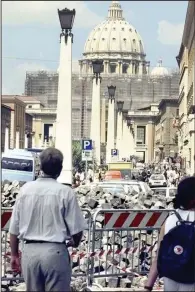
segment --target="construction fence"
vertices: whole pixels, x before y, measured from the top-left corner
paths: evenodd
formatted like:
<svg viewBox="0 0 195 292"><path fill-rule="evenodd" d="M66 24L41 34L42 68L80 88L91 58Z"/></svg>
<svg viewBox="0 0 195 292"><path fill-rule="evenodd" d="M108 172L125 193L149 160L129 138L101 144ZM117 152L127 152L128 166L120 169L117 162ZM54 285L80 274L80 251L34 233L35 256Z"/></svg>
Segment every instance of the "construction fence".
<svg viewBox="0 0 195 292"><path fill-rule="evenodd" d="M85 277L87 285L92 285L97 277L104 288L105 286L105 281L116 279L123 279L128 277L132 282L135 277L148 274L152 260L156 254L159 235L161 228L166 219L173 210L130 210L132 209L120 210L113 209L105 210L98 210L93 216L89 210L83 209L83 213L87 221L88 230L85 230L82 241L79 248L69 248L69 251L72 263L72 278ZM10 247L8 229L12 211L10 208L2 208L1 222L2 236L2 284L8 281L14 283L23 282L22 275L16 275L11 272L10 263ZM22 246L20 243L20 249L22 252ZM117 283L113 286L117 287Z"/></svg>

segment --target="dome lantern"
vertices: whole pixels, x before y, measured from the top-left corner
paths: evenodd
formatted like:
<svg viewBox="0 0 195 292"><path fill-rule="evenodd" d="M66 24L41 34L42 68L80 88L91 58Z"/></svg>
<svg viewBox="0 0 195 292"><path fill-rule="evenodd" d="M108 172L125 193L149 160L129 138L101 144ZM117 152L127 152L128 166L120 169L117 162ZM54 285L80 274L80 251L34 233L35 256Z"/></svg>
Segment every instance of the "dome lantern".
<svg viewBox="0 0 195 292"><path fill-rule="evenodd" d="M112 1L112 2L109 8L108 13L108 19L110 20L119 19L124 20L123 15L123 11L121 7L121 6L118 1Z"/></svg>

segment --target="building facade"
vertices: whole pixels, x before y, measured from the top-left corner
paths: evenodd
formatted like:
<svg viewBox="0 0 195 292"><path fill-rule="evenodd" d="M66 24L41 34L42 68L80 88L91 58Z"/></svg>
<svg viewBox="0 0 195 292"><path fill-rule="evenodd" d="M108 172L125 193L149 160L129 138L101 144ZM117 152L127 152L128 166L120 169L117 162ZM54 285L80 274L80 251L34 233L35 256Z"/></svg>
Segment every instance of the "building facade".
<svg viewBox="0 0 195 292"><path fill-rule="evenodd" d="M177 59L180 70L179 95L179 120L177 125L179 134L179 150L184 162L184 167L189 174L195 174L195 1L189 1L187 11L182 40L179 53Z"/></svg>
<svg viewBox="0 0 195 292"><path fill-rule="evenodd" d="M179 113L178 106L178 99L172 99L162 99L159 105L159 113L156 118L155 125L155 160L158 161L162 160L166 157L171 157L173 158L178 156L178 130L175 124L175 122L178 118Z"/></svg>
<svg viewBox="0 0 195 292"><path fill-rule="evenodd" d="M11 107L8 106L4 104L2 104L1 107L1 151L4 152L5 142L5 130L7 126L10 130L11 121L11 114L12 110ZM10 131L9 132L9 147L10 145Z"/></svg>
<svg viewBox="0 0 195 292"><path fill-rule="evenodd" d="M25 134L27 137L28 143L27 143L30 148L32 144L32 125L33 121L32 120L32 116L28 113L26 113L26 104L21 100L21 96L15 95L17 96L11 95L3 95L2 98L2 102L5 106L10 107L11 111L10 126L10 145L9 145L11 149L16 147L16 132L19 132L19 148L23 149L25 146Z"/></svg>
<svg viewBox="0 0 195 292"><path fill-rule="evenodd" d="M77 140L90 137L92 94L92 81L93 77L92 66L92 61L98 58L102 60L104 65L101 75L102 78L100 90L101 106L101 137L102 149L104 149L107 141L108 94L107 86L112 85L116 86L115 101L124 101L124 110L138 113L139 108L147 108L154 104L159 104L160 100L178 96L179 90L179 72L175 71L170 71L163 67L162 60L159 61L156 67L151 70L149 61L147 61L142 38L134 27L125 20L122 9L118 1L112 1L108 11L108 16L104 21L95 27L86 39L83 53L83 57L79 62L79 73L72 73L72 127L73 139ZM36 71L38 72L27 72L25 83L25 95L36 98L41 103L35 108L32 104L30 109L28 104L27 112L33 115L33 130L36 136L36 143L43 143L50 136L55 142L55 126L57 102L58 90L58 72ZM114 122L116 125L116 117ZM152 157L152 153L148 156Z"/></svg>
<svg viewBox="0 0 195 292"><path fill-rule="evenodd" d="M2 98L2 103L8 106L12 109L11 114L10 133L10 148L15 148L16 144L16 130L18 130L20 139L19 140L19 146L20 148L24 148L24 146L25 138L24 140L25 134L25 105L17 96L11 95L3 95Z"/></svg>

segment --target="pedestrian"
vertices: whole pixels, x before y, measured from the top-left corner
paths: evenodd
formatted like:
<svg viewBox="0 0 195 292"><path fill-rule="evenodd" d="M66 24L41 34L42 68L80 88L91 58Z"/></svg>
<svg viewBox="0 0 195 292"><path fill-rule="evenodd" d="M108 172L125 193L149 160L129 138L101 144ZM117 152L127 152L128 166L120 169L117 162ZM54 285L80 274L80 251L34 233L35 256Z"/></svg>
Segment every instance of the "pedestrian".
<svg viewBox="0 0 195 292"><path fill-rule="evenodd" d="M164 279L164 291L195 291L195 177L190 177L183 180L179 183L177 193L174 202L174 208L176 209L176 213L174 213L167 218L161 229L159 240L159 246L156 257L153 262L149 273L145 288L145 291L152 291L155 282L158 276L163 277Z"/></svg>
<svg viewBox="0 0 195 292"><path fill-rule="evenodd" d="M75 194L71 187L58 183L56 179L58 178L62 170L63 160L63 156L61 152L54 148L47 148L40 154L40 165L43 175L35 181L28 182L21 188L13 209L9 230L10 234L11 258L11 266L13 271L20 270L19 250L19 239L23 244L21 264L22 272L26 285L27 291L70 291L71 271L70 259L67 247L71 246L78 247L82 237L83 231L86 227L86 223L78 204Z"/></svg>

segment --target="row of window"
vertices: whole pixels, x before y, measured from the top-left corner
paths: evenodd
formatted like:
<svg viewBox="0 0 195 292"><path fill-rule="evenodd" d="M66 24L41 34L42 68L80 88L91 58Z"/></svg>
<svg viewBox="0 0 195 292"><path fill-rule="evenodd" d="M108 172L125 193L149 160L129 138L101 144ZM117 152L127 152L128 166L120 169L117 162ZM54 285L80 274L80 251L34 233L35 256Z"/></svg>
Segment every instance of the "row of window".
<svg viewBox="0 0 195 292"><path fill-rule="evenodd" d="M136 41L136 40L134 39L132 40L135 45ZM127 41L127 39L125 38L123 38L123 41ZM111 39L115 41L116 39L117 38L113 38ZM96 41L96 38L93 38L93 41ZM106 40L104 39L106 38L102 38L102 41ZM88 43L90 40L91 39L88 39ZM141 40L139 41L140 43L141 45Z"/></svg>
<svg viewBox="0 0 195 292"><path fill-rule="evenodd" d="M125 31L125 28L121 28L122 31ZM130 27L129 31L132 32L132 29ZM113 28L114 32L116 29L114 26ZM105 28L103 29L106 31L109 29ZM98 28L98 31L102 30L100 29L102 28ZM136 29L135 32L136 33L137 33Z"/></svg>

